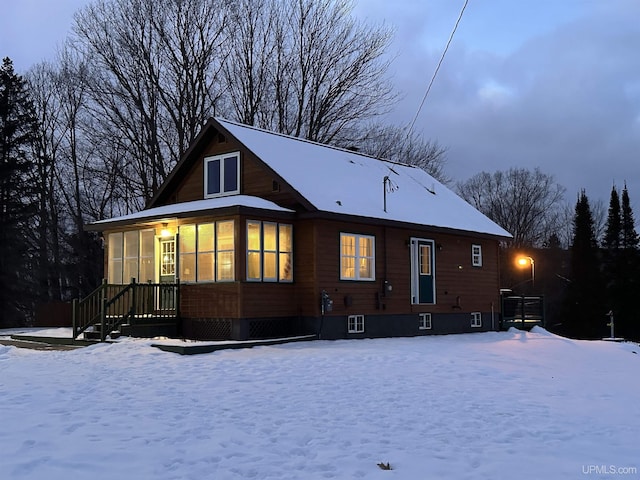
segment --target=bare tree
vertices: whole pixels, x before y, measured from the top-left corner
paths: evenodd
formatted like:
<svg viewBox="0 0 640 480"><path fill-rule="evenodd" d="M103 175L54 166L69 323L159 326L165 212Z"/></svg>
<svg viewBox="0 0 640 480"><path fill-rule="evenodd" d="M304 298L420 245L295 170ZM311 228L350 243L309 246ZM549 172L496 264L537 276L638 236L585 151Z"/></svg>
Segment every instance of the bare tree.
<svg viewBox="0 0 640 480"><path fill-rule="evenodd" d="M279 109L287 113L278 121L286 133L325 143L331 143L339 140L341 132L364 120L368 120L386 111L394 99L390 85L385 77L389 62L383 57L393 34L388 28L367 26L357 22L350 16L354 2L348 0L286 0L285 4L288 36L281 39L286 43L277 47L283 50L279 57L290 60L277 71L284 77L275 81L285 86L280 92L287 97L276 98L276 104L287 104Z"/></svg>
<svg viewBox="0 0 640 480"><path fill-rule="evenodd" d="M357 147L359 151L380 158L416 166L424 170L442 183L451 183L444 171L446 160L446 149L442 147L435 141L425 140L423 136L412 132L408 137L406 129L399 127L377 124L370 127L353 141L352 145ZM345 143L346 147L351 146Z"/></svg>
<svg viewBox="0 0 640 480"><path fill-rule="evenodd" d="M169 0L165 2L154 0L100 0L80 11L76 16L75 28L75 45L90 62L93 73L91 80L92 107L101 125L108 124L101 135L112 136L112 145L117 145L117 152L127 152L127 161L118 168L132 202L127 208L133 210L139 209L157 190L181 154L191 142L208 116L213 112L215 100L220 95L217 72L220 68L220 44L224 25L225 5L205 0ZM136 197L142 199L142 204L135 202Z"/></svg>
<svg viewBox="0 0 640 480"><path fill-rule="evenodd" d="M541 246L558 227L564 204L563 200L565 188L555 182L553 176L543 173L537 168L532 171L522 168L512 168L505 172L499 171L492 174L483 172L472 177L468 180L457 184L457 190L464 199L513 235L513 246Z"/></svg>
<svg viewBox="0 0 640 480"><path fill-rule="evenodd" d="M356 22L351 16L352 4L351 0L241 0L230 5L230 23L234 25L228 36L228 56L224 65L226 88L230 95L228 100L232 116L241 122L324 143L340 143L355 126L386 111L394 99L390 85L385 77L388 63L383 57L391 37L391 30L379 27L368 27Z"/></svg>

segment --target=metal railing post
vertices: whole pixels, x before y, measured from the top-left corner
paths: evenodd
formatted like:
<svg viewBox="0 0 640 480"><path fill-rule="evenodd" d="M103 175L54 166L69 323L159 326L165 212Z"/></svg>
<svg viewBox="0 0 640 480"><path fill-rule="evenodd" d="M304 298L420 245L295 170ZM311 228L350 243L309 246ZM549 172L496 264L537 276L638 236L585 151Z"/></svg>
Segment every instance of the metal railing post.
<svg viewBox="0 0 640 480"><path fill-rule="evenodd" d="M73 298L72 303L72 330L73 338L74 340L77 336L77 315L78 299Z"/></svg>

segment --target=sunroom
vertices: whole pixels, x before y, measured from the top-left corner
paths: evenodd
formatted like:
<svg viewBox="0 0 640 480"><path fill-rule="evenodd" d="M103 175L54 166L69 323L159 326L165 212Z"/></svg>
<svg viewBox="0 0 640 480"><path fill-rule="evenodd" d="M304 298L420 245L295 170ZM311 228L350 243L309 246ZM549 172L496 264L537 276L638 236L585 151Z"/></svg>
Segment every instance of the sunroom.
<svg viewBox="0 0 640 480"><path fill-rule="evenodd" d="M294 212L263 199L240 195L229 196L163 206L91 224L88 229L102 231L104 236L106 284L115 292L118 286L142 285L157 285L163 293L154 293L153 308L157 311L175 310L176 321L180 321L180 333L186 336L204 336L192 331L198 323L225 323L224 334L204 334L205 337L233 336L234 323L246 316L260 316L259 312L250 312L251 304L243 305L242 298L254 294L260 295L270 291L275 303L291 304L293 297ZM279 285L277 293L269 289Z"/></svg>

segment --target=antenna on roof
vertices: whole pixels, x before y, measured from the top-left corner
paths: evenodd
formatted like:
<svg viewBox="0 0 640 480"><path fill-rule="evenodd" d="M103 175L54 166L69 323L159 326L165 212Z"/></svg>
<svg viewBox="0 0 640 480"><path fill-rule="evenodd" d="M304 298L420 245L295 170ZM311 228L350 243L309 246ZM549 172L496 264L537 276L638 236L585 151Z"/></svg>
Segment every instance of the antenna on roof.
<svg viewBox="0 0 640 480"><path fill-rule="evenodd" d="M389 176L385 176L383 179L383 201L384 211L386 214L387 210L387 203L386 199L387 195L387 190L391 193L392 193L398 189L399 187L391 180Z"/></svg>

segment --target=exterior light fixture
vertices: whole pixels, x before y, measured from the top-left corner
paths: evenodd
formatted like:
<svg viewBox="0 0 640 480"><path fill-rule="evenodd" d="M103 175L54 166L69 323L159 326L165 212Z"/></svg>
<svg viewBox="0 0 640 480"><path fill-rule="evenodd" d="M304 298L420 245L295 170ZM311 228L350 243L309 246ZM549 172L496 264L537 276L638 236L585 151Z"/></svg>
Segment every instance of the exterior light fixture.
<svg viewBox="0 0 640 480"><path fill-rule="evenodd" d="M171 236L171 232L168 227L168 223L162 223L161 236L161 237L166 238L164 237L169 237Z"/></svg>
<svg viewBox="0 0 640 480"><path fill-rule="evenodd" d="M535 284L535 263L533 258L529 256L521 256L516 259L516 264L521 268L523 268L529 265L531 266L531 274L532 288Z"/></svg>

